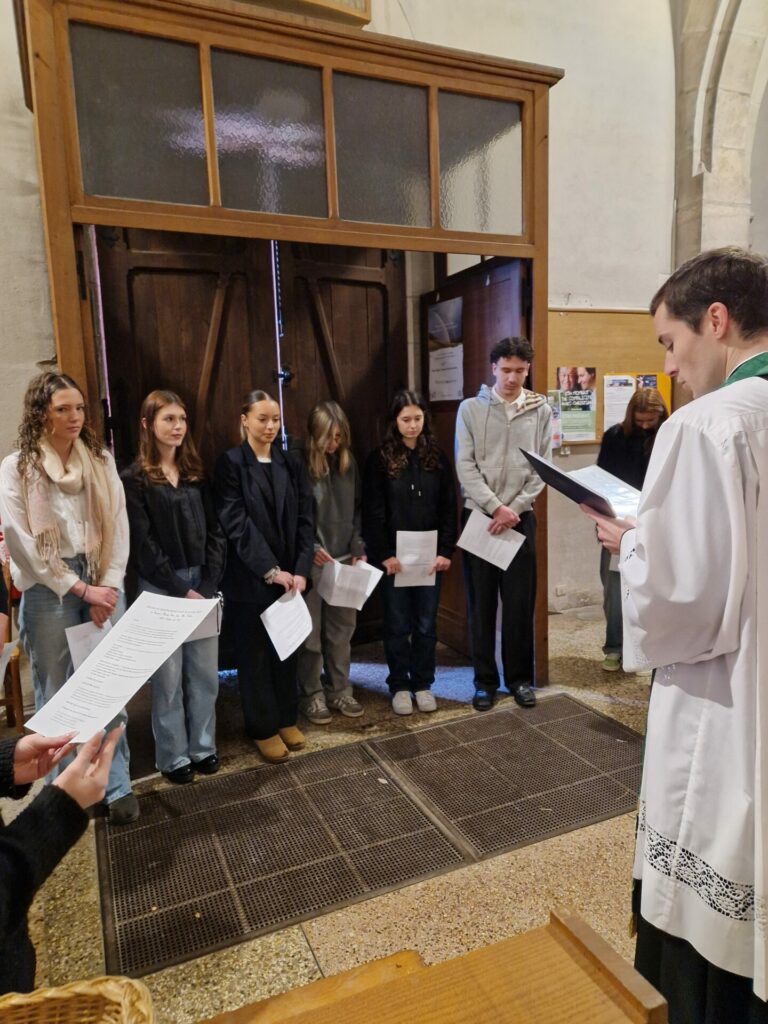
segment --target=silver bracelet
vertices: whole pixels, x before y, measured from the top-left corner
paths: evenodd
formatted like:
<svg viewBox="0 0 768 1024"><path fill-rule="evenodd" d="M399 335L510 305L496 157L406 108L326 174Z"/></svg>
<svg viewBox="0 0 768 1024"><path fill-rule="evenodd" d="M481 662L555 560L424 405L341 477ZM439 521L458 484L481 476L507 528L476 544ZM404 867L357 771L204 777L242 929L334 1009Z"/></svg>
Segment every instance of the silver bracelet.
<svg viewBox="0 0 768 1024"><path fill-rule="evenodd" d="M275 566L267 572L263 578L265 583L269 585L273 583L276 576L281 570L279 566Z"/></svg>

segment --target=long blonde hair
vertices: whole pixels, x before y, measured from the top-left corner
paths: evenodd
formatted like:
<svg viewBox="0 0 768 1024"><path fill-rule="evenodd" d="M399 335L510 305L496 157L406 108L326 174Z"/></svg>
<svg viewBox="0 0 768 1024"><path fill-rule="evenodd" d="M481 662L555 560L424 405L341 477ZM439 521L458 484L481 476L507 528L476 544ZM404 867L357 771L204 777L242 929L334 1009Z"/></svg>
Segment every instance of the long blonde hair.
<svg viewBox="0 0 768 1024"><path fill-rule="evenodd" d="M318 403L309 414L307 425L306 454L309 473L312 479L317 480L329 474L330 470L326 449L334 430L338 429L341 437L337 451L339 472L342 476L348 471L350 464L350 452L351 438L349 422L346 415L338 403L329 400Z"/></svg>

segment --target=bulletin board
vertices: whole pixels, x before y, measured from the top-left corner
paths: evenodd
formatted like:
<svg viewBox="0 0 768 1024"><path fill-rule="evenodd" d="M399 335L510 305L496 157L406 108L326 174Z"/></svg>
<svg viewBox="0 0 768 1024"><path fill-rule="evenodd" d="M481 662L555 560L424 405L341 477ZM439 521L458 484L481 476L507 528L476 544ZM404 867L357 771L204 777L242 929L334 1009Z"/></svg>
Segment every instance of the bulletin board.
<svg viewBox="0 0 768 1024"><path fill-rule="evenodd" d="M650 374L663 372L664 352L656 337L651 316L646 311L580 310L554 310L548 313L548 361L546 384L547 388L555 388L557 367L570 365L595 366L597 373L597 442L602 438L603 414L603 378L605 374ZM596 442L567 441L567 445L592 444ZM539 376L539 390L544 390Z"/></svg>

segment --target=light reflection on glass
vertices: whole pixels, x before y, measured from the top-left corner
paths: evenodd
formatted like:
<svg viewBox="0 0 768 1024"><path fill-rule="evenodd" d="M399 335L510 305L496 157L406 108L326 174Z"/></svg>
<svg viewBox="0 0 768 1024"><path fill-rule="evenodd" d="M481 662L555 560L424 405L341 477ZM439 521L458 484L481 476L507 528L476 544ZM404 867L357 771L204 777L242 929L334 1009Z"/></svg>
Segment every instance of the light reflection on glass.
<svg viewBox="0 0 768 1024"><path fill-rule="evenodd" d="M223 204L232 208L319 217L327 216L325 157L321 72L317 69L213 49L211 56L214 98L216 138Z"/></svg>
<svg viewBox="0 0 768 1024"><path fill-rule="evenodd" d="M521 107L519 103L451 93L440 90L438 97L440 176L440 214L442 227L450 230L517 235L522 234L522 150Z"/></svg>

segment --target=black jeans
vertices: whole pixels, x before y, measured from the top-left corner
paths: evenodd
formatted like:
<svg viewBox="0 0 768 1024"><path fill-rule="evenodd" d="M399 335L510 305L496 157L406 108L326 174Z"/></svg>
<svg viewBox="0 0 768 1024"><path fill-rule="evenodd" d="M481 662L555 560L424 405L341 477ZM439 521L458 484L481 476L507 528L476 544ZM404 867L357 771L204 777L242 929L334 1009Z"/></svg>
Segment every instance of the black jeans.
<svg viewBox="0 0 768 1024"><path fill-rule="evenodd" d="M297 652L281 662L260 618L263 607L258 604L227 601L225 610L234 644L235 659L246 733L250 738L262 740L276 735L279 729L295 725L298 717Z"/></svg>
<svg viewBox="0 0 768 1024"><path fill-rule="evenodd" d="M395 576L384 577L382 594L384 609L384 646L389 672L387 682L391 693L429 689L434 681L435 672L436 624L442 573L437 573L434 587L406 587L396 588L394 584Z"/></svg>
<svg viewBox="0 0 768 1024"><path fill-rule="evenodd" d="M499 596L502 602L502 662L505 686L509 689L521 684L533 685L535 681L534 662L534 612L536 589L535 533L536 523L534 512L523 512L515 529L525 536L525 542L505 571L466 551L462 552L470 622L470 633L476 688L494 692L499 686L499 676L495 657L496 621ZM469 517L470 510L463 509L462 526Z"/></svg>

